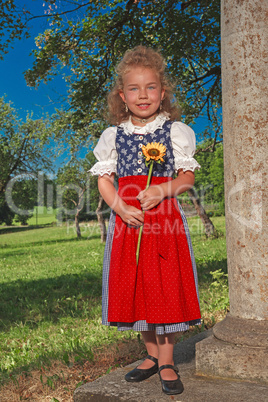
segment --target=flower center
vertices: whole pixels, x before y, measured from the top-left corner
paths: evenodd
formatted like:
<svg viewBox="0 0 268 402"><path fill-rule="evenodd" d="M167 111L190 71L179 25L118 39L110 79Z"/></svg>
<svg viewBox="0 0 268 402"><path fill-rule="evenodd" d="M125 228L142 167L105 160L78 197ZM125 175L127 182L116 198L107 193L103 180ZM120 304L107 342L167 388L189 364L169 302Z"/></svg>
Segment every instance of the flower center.
<svg viewBox="0 0 268 402"><path fill-rule="evenodd" d="M154 157L159 156L160 152L158 149L156 149L152 148L154 149L149 149L148 152L149 155Z"/></svg>

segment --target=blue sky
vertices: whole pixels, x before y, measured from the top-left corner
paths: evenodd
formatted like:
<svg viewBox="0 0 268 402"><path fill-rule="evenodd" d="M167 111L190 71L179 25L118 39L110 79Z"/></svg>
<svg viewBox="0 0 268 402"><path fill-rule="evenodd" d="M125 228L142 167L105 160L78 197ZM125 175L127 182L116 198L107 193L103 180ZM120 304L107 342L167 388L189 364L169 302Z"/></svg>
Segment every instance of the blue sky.
<svg viewBox="0 0 268 402"><path fill-rule="evenodd" d="M39 33L44 31L47 27L46 18L33 19L30 23L30 38L26 39L17 40L13 42L13 48L9 48L8 52L0 62L0 96L5 98L5 102L12 102L12 106L17 110L19 116L22 120L26 119L27 114L32 115L32 119L37 119L47 114L53 114L56 108L62 108L61 96L66 94L66 84L62 77L57 77L46 84L41 83L38 89L28 87L24 78L23 73L33 66L34 56L30 54L33 49L36 49L35 40ZM25 0L23 4L31 10L34 15L44 15L43 1ZM54 166L57 168L69 159L66 151L62 156L57 158Z"/></svg>
<svg viewBox="0 0 268 402"><path fill-rule="evenodd" d="M30 33L31 37L28 39L16 40L13 44L13 49L9 47L9 52L4 56L4 60L0 60L0 96L6 95L6 101L11 101L13 105L18 111L21 118L25 119L28 112L34 111L33 118L39 118L45 113L53 113L55 107L60 107L59 100L61 95L66 94L66 87L63 79L59 77L45 85L42 83L38 89L27 87L23 74L24 71L32 67L34 57L30 55L31 50L36 48L34 40L38 33L42 32L46 25L46 18L42 19L35 19L30 22ZM34 14L40 15L44 14L43 2L39 0L36 3L31 0L27 0L23 3L32 10Z"/></svg>

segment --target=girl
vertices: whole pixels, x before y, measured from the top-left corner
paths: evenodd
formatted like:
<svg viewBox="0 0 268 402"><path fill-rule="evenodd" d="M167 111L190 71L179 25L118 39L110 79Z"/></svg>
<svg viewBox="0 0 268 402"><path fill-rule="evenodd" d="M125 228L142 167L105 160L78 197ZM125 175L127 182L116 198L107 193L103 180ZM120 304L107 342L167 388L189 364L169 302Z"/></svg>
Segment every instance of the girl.
<svg viewBox="0 0 268 402"><path fill-rule="evenodd" d="M164 392L169 395L182 393L183 386L173 361L174 338L177 331L186 331L190 325L200 324L200 313L198 296L196 268L186 219L175 197L193 186L194 182L194 170L200 167L193 157L195 150L195 137L191 128L181 122L173 121L179 117L178 111L171 103L172 93L170 84L165 74L165 62L159 53L149 48L139 46L131 50L127 51L117 68L117 79L115 85L108 98L108 103L111 121L115 126L110 127L103 132L95 149L94 153L98 161L91 170L92 174L99 175L98 186L101 194L106 202L112 208L104 257L103 286L103 324L117 326L120 331L130 329L141 331L148 355L140 365L125 376L126 381L139 382L158 372ZM163 163L155 164L150 187L145 191L148 172L142 153L142 147L153 142L159 142L167 148ZM143 230L138 265L135 257L139 229L143 224ZM117 193L114 184L115 173L119 178L119 188ZM174 171L178 176L173 179Z"/></svg>

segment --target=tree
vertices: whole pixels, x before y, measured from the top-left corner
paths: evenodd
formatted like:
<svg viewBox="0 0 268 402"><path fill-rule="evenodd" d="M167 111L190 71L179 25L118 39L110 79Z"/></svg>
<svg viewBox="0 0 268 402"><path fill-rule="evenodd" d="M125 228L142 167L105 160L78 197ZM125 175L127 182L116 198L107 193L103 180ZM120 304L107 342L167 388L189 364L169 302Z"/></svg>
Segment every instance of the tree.
<svg viewBox="0 0 268 402"><path fill-rule="evenodd" d="M81 232L79 224L79 215L84 205L84 194L86 189L87 183L87 179L83 173L80 169L79 163L74 163L76 164L68 165L59 169L57 177L57 181L61 187L58 186L58 198L60 195L60 203L58 204L60 207L57 217L57 219L61 221L63 217L63 213L64 211L66 216L74 215L77 237L81 239ZM59 189L61 190L59 194Z"/></svg>
<svg viewBox="0 0 268 402"><path fill-rule="evenodd" d="M206 149L208 143L206 142L198 146L197 151L196 158L201 166L201 170L196 173L195 182L195 187L198 189L202 199L206 204L219 204L224 205L224 177L223 154L223 143L216 144L214 150L212 149L206 152L202 152L202 149Z"/></svg>
<svg viewBox="0 0 268 402"><path fill-rule="evenodd" d="M6 202L4 197L0 195L0 224L4 223L7 225L11 225L15 214L13 211L11 211Z"/></svg>
<svg viewBox="0 0 268 402"><path fill-rule="evenodd" d="M68 120L70 127L76 131L76 135L83 139L92 133L92 126L103 120L107 92L111 86L115 66L127 49L139 44L160 48L167 61L170 73L177 82L176 89L177 96L186 116L186 122L191 122L197 117L206 113L213 126L213 132L219 135L220 125L218 110L221 104L220 79L221 75L219 46L220 40L219 15L220 17L219 0L191 1L175 1L167 0L160 2L153 0L115 0L111 1L101 0L97 2L84 2L83 14L69 13L59 8L52 9L49 17L52 25L36 38L37 49L34 53L35 60L32 68L24 74L28 85L37 87L41 82L46 82L58 74L64 75L69 89L69 107ZM205 135L213 135L207 130ZM54 6L58 5L58 1L54 1ZM72 2L74 9L77 2Z"/></svg>
<svg viewBox="0 0 268 402"><path fill-rule="evenodd" d="M188 195L196 210L204 226L206 236L217 236L217 232L211 220L205 210L203 203L218 204L220 214L224 213L224 182L223 159L223 148L222 143L214 145L214 150L209 141L207 141L198 146L196 158L201 166L201 169L195 174L195 187L187 191ZM202 151L206 149L206 152Z"/></svg>
<svg viewBox="0 0 268 402"><path fill-rule="evenodd" d="M42 119L34 120L27 116L25 123L18 119L16 110L10 104L5 102L4 98L0 98L0 169L1 173L0 180L0 200L1 209L7 211L9 205L11 205L11 190L12 184L11 180L16 176L22 174L29 174L36 173L41 170L51 170L52 163L51 160L51 153L48 148L49 141L51 137L48 122ZM8 183L10 187L9 195L5 195ZM12 213L7 214L8 222L11 221Z"/></svg>
<svg viewBox="0 0 268 402"><path fill-rule="evenodd" d="M16 222L23 224L21 225L26 225L29 218L33 216L34 207L36 204L38 197L38 186L36 178L34 178L28 175L23 175L23 177L15 182L12 191L12 199L17 208L21 210L26 212L24 213L16 213L14 218Z"/></svg>
<svg viewBox="0 0 268 402"><path fill-rule="evenodd" d="M104 206L103 203L100 203L97 182L97 177L93 177L89 175L88 171L96 161L93 153L91 150L84 159L72 159L72 161L64 167L59 169L57 176L57 190L58 198L57 205L59 209L58 215L58 219L61 220L64 218L74 218L77 236L79 239L81 236L81 232L79 224L80 219L88 220L90 215L92 215L96 213L101 227L102 241L105 241L106 235L106 229L104 220L102 214L99 213Z"/></svg>
<svg viewBox="0 0 268 402"><path fill-rule="evenodd" d="M193 204L197 213L199 216L204 226L206 236L217 236L217 232L203 205L217 205L217 210L213 213L221 215L224 214L224 182L223 159L223 144L219 143L211 144L208 140L198 145L195 157L201 166L201 169L195 173L195 186L180 197L181 201L186 203L190 200Z"/></svg>
<svg viewBox="0 0 268 402"><path fill-rule="evenodd" d="M213 194L214 202L217 203L224 205L224 166L223 149L223 145L221 142L216 148L214 153L213 154L213 160L210 166L209 173L211 183L213 187Z"/></svg>
<svg viewBox="0 0 268 402"><path fill-rule="evenodd" d="M1 170L0 185L0 194L3 193L8 182L15 174L28 172L29 173L36 172L43 169L46 170L51 169L52 163L50 158L52 154L46 146L48 145L52 135L49 128L47 121L42 119L34 120L27 116L25 123L18 119L16 110L12 107L10 103L5 103L4 98L0 98L0 166Z"/></svg>
<svg viewBox="0 0 268 402"><path fill-rule="evenodd" d="M28 11L23 8L19 9L15 4L14 0L2 0L0 3L0 55L0 59L3 59L3 57L8 51L9 46L13 47L12 46L12 42L16 39L21 39L23 35L29 37L29 34L25 26L24 19Z"/></svg>
<svg viewBox="0 0 268 402"><path fill-rule="evenodd" d="M23 37L30 38L30 21L37 17L32 14L31 6L28 1L27 7L25 3L19 0L1 0L0 5L0 59L4 59L4 55L8 53L10 46L12 49L13 43L16 39L20 40ZM44 0L42 3L43 7L45 7L43 17L50 13L56 0ZM65 2L68 3L68 0Z"/></svg>

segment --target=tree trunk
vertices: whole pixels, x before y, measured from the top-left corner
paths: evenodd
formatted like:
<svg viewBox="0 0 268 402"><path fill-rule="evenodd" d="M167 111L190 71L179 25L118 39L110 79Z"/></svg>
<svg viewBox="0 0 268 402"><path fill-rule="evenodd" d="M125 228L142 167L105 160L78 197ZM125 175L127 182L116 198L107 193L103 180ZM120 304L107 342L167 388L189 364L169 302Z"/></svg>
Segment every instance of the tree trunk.
<svg viewBox="0 0 268 402"><path fill-rule="evenodd" d="M205 233L207 237L216 236L217 236L217 232L212 222L206 213L206 212L200 201L200 200L197 194L193 188L191 188L191 189L187 191L188 195L194 206L196 210L196 211L200 218L203 224L205 229Z"/></svg>
<svg viewBox="0 0 268 402"><path fill-rule="evenodd" d="M105 221L103 217L102 211L102 207L104 202L103 198L100 194L99 196L99 201L98 206L96 210L97 217L100 229L101 235L101 242L106 242L107 233L106 228Z"/></svg>
<svg viewBox="0 0 268 402"><path fill-rule="evenodd" d="M81 231L80 229L78 216L80 211L78 210L75 216L75 222L77 237L80 238L81 238Z"/></svg>

